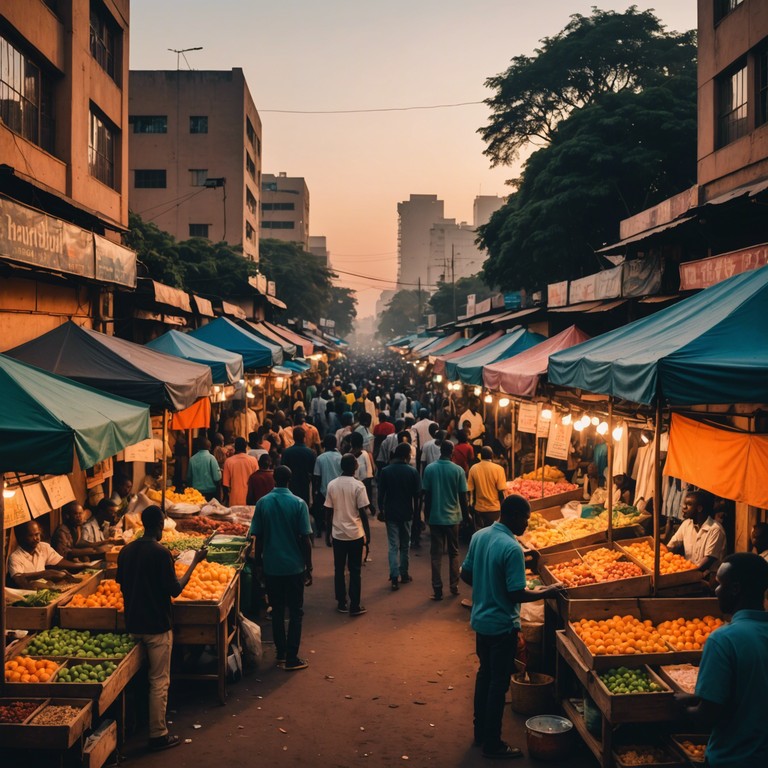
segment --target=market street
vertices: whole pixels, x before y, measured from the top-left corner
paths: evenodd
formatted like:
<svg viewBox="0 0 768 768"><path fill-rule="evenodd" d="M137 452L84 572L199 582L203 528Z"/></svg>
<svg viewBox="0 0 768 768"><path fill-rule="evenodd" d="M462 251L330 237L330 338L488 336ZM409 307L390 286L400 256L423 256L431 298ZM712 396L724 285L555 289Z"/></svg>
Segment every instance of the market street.
<svg viewBox="0 0 768 768"><path fill-rule="evenodd" d="M146 753L143 732L125 750L131 764L152 768L172 764L186 768L228 764L290 766L301 764L340 767L359 765L385 766L408 765L476 766L489 764L472 745L472 696L476 666L474 635L468 624L469 613L458 601L470 595L466 586L459 598L447 597L441 604L430 601L428 544L412 558L413 582L392 593L388 579L384 524L373 520L371 559L363 569L362 595L368 614L354 618L335 612L331 551L318 539L313 552L315 584L306 590L302 653L311 663L307 670L288 673L274 666L274 645L265 641L262 667L229 688L229 699L223 708L214 704L213 685L173 683L169 706L172 732L192 741L169 755ZM507 706L503 726L505 739L525 749L524 717L512 715ZM594 760L579 741L573 761L559 764L565 768L595 765ZM264 622L265 639L271 638L269 622ZM525 758L514 765L535 765Z"/></svg>

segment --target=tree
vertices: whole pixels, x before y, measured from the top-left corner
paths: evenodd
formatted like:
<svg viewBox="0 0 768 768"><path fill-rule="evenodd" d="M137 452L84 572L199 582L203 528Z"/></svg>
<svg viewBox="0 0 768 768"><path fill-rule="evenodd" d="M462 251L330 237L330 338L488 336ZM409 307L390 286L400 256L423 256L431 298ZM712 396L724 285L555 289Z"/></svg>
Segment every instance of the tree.
<svg viewBox="0 0 768 768"><path fill-rule="evenodd" d="M438 282L438 289L429 299L430 306L436 315L436 321L438 325L454 320L457 314L466 304L468 295L475 294L477 302L482 301L492 296L495 292L486 285L480 274L462 278L456 281L455 285L450 282Z"/></svg>
<svg viewBox="0 0 768 768"><path fill-rule="evenodd" d="M381 339L385 341L410 332L415 332L417 326L423 323L423 312L429 297L427 291L409 290L400 290L394 295L379 319L378 332Z"/></svg>
<svg viewBox="0 0 768 768"><path fill-rule="evenodd" d="M337 286L332 286L329 303L325 313L326 318L335 322L334 328L336 335L345 336L351 332L354 320L357 315L357 299L353 290L348 288L344 288Z"/></svg>
<svg viewBox="0 0 768 768"><path fill-rule="evenodd" d="M494 165L511 163L529 142L548 144L552 140L559 124L575 111L593 104L605 94L640 91L660 85L676 78L696 78L696 32L667 33L658 18L650 11L639 12L634 5L625 12L604 11L594 8L591 16L572 14L570 23L557 35L543 39L534 56L516 55L507 71L486 80L486 86L497 92L486 101L492 112L489 123L478 131L488 145L485 151Z"/></svg>

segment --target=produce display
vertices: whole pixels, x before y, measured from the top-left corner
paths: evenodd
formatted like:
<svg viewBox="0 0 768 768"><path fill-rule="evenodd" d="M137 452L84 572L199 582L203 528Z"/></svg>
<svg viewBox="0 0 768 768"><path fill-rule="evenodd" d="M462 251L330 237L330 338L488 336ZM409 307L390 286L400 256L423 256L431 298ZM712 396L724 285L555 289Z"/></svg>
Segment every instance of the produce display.
<svg viewBox="0 0 768 768"><path fill-rule="evenodd" d="M40 702L18 701L14 701L6 704L0 704L0 722L5 724L22 723L40 706Z"/></svg>
<svg viewBox="0 0 768 768"><path fill-rule="evenodd" d="M653 681L648 673L640 669L629 669L625 667L619 667L607 671L599 676L601 680L611 693L615 695L642 693L656 693L666 690L663 686Z"/></svg>
<svg viewBox="0 0 768 768"><path fill-rule="evenodd" d="M555 482L544 480L528 480L521 477L507 482L505 495L518 494L529 500L535 500L564 493L579 489L578 485L573 484L562 481Z"/></svg>
<svg viewBox="0 0 768 768"><path fill-rule="evenodd" d="M56 627L44 631L35 636L25 650L29 654L33 656L44 656L86 658L122 658L137 644L129 634L103 633L95 633L88 630L81 631Z"/></svg>
<svg viewBox="0 0 768 768"><path fill-rule="evenodd" d="M680 555L671 552L664 544L660 544L660 561L659 572L663 575L685 572L696 568L695 564L689 561ZM650 570L654 570L655 558L653 548L647 540L633 543L622 544L623 548L633 557L638 560Z"/></svg>
<svg viewBox="0 0 768 768"><path fill-rule="evenodd" d="M75 721L81 711L79 708L67 705L48 705L30 721L30 725L40 725L55 726L68 725Z"/></svg>
<svg viewBox="0 0 768 768"><path fill-rule="evenodd" d="M536 480L541 481L543 475L544 482L548 481L556 483L565 479L565 474L556 467L545 464L541 467L531 472L520 475L520 479L525 480Z"/></svg>
<svg viewBox="0 0 768 768"><path fill-rule="evenodd" d="M27 683L48 682L59 666L58 662L48 659L37 659L26 656L17 656L5 662L4 675L5 682L16 683Z"/></svg>
<svg viewBox="0 0 768 768"><path fill-rule="evenodd" d="M593 656L602 655L630 655L648 653L662 653L669 652L669 648L650 620L643 621L628 615L623 617L616 615L610 619L604 620L583 619L573 623L574 630Z"/></svg>
<svg viewBox="0 0 768 768"><path fill-rule="evenodd" d="M597 518L563 518L555 521L551 524L558 529L565 536L566 540L572 540L607 530L607 522L596 517Z"/></svg>
<svg viewBox="0 0 768 768"><path fill-rule="evenodd" d="M98 586L95 592L89 595L75 594L67 607L76 608L115 608L119 612L124 612L124 599L119 585L114 579L105 579Z"/></svg>
<svg viewBox="0 0 768 768"><path fill-rule="evenodd" d="M633 746L629 747L618 747L614 750L616 755L624 765L635 766L661 764L678 764L677 760L665 750L657 747L643 746L644 747Z"/></svg>
<svg viewBox="0 0 768 768"><path fill-rule="evenodd" d="M693 695L695 691L699 668L690 664L681 664L679 665L671 665L661 667L662 671L680 687L680 689L686 693Z"/></svg>
<svg viewBox="0 0 768 768"><path fill-rule="evenodd" d="M644 575L642 569L636 564L620 559L622 554L605 546L585 553L581 558L576 558L562 563L546 565L548 569L556 579L571 588L604 582L636 577Z"/></svg>
<svg viewBox="0 0 768 768"><path fill-rule="evenodd" d="M176 530L179 532L190 532L199 533L207 536L215 531L220 534L225 535L234 535L243 536L247 534L248 530L248 526L237 523L215 520L207 517L193 516L188 518L177 521L177 526Z"/></svg>
<svg viewBox="0 0 768 768"><path fill-rule="evenodd" d="M235 568L214 562L202 561L195 568L188 583L182 593L174 600L211 601L219 600L223 595L229 583L235 574ZM177 562L175 566L177 577L182 576L186 571L188 566Z"/></svg>
<svg viewBox="0 0 768 768"><path fill-rule="evenodd" d="M109 661L105 661L93 665L89 663L83 663L60 669L54 680L58 683L103 683L117 668L117 664Z"/></svg>
<svg viewBox="0 0 768 768"><path fill-rule="evenodd" d="M169 531L164 533L160 543L169 550L179 552L190 550L199 550L202 546L205 540L204 536L198 535L187 535Z"/></svg>
<svg viewBox="0 0 768 768"><path fill-rule="evenodd" d="M182 493L177 492L175 487L166 490L166 500L172 503L180 503L191 504L199 506L204 506L207 502L205 498L200 492L193 488L186 488ZM158 502L162 501L162 495L161 491L152 489L146 489L146 495L152 500Z"/></svg>
<svg viewBox="0 0 768 768"><path fill-rule="evenodd" d="M543 526L527 532L521 537L521 541L531 548L536 549L541 549L566 542L566 537L562 532L554 528Z"/></svg>
<svg viewBox="0 0 768 768"><path fill-rule="evenodd" d="M704 762L706 749L706 744L696 744L688 739L684 739L680 740L676 740L680 747L684 750L686 754L692 761L699 762Z"/></svg>
<svg viewBox="0 0 768 768"><path fill-rule="evenodd" d="M20 599L15 601L10 605L17 607L45 607L58 598L62 593L58 591L49 589L41 589Z"/></svg>
<svg viewBox="0 0 768 768"><path fill-rule="evenodd" d="M662 623L658 625L659 632L667 643L675 650L701 650L711 632L724 624L722 620L709 615L702 618L687 620L680 618Z"/></svg>
<svg viewBox="0 0 768 768"><path fill-rule="evenodd" d="M597 579L588 565L584 563L582 559L577 558L561 563L548 565L547 567L557 581L564 583L566 587L572 588L597 583Z"/></svg>

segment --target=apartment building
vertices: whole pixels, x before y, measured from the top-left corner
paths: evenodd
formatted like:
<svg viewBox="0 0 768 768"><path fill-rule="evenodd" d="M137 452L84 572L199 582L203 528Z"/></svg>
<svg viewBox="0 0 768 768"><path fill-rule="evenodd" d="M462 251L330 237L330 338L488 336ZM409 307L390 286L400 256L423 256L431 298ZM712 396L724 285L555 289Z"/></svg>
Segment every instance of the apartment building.
<svg viewBox="0 0 768 768"><path fill-rule="evenodd" d="M309 251L310 243L309 226L310 204L309 191L304 177L289 177L285 171L275 174L264 174L262 178L261 236L299 244L305 251Z"/></svg>
<svg viewBox="0 0 768 768"><path fill-rule="evenodd" d="M261 181L261 122L241 67L226 71L131 71L129 105L130 209L180 240L200 237L242 248L244 257L258 262L259 208Z"/></svg>
<svg viewBox="0 0 768 768"><path fill-rule="evenodd" d="M397 281L398 289L416 289L420 281L423 289L429 290L430 234L433 225L444 220L444 202L435 195L425 194L411 194L409 200L398 203L398 272Z"/></svg>
<svg viewBox="0 0 768 768"><path fill-rule="evenodd" d="M309 236L308 251L316 256L321 263L326 267L330 267L330 256L327 245L327 240L326 236Z"/></svg>
<svg viewBox="0 0 768 768"><path fill-rule="evenodd" d="M136 281L136 255L120 243L128 221L127 167L129 0L4 0L0 5L0 270L0 350L8 349L52 329L68 319L112 333L114 287L134 288Z"/></svg>

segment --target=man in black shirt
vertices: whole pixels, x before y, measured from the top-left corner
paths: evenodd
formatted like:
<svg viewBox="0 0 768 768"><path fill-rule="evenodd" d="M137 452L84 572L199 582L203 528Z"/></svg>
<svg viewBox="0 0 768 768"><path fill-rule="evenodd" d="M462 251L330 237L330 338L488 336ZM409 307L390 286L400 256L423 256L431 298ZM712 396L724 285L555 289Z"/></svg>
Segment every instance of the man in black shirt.
<svg viewBox="0 0 768 768"><path fill-rule="evenodd" d="M164 514L158 506L152 505L142 511L143 536L127 545L118 556L117 579L124 595L126 629L137 640L141 640L146 648L149 665L149 719L149 747L156 751L176 746L181 742L178 736L169 734L166 722L166 709L169 684L172 643L172 621L171 598L179 595L187 584L196 565L207 556L207 548L196 551L192 562L180 579L176 577L173 558L168 550L159 544L164 527Z"/></svg>
<svg viewBox="0 0 768 768"><path fill-rule="evenodd" d="M305 444L306 434L304 427L298 426L293 428L294 445L285 450L282 457L282 465L289 467L292 473L289 485L289 489L292 493L305 501L309 507L311 503L310 493L311 481L317 454Z"/></svg>

